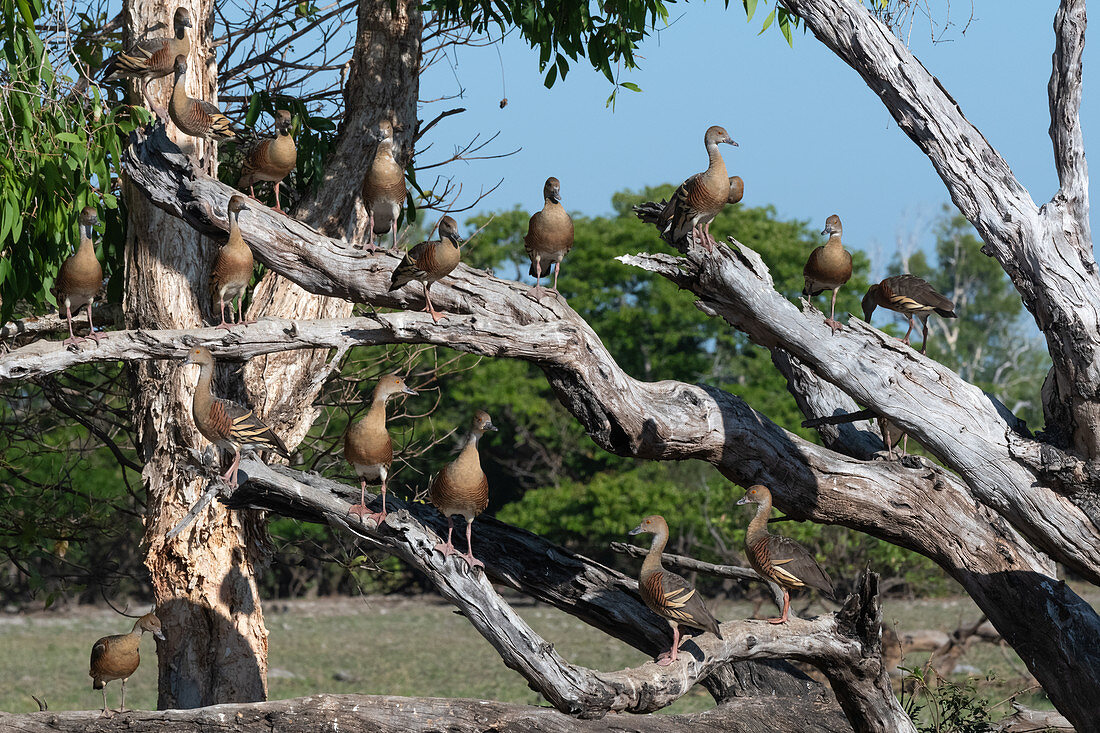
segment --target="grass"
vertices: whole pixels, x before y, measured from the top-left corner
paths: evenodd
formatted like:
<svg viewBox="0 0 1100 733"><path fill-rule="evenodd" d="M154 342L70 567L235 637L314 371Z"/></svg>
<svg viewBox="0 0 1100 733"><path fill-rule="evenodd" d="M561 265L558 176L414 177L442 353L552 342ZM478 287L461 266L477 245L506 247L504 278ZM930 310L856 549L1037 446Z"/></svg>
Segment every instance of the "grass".
<svg viewBox="0 0 1100 733"><path fill-rule="evenodd" d="M543 702L452 607L434 598L343 598L309 601L270 601L265 610L269 634L269 694L272 699L296 697L320 692L480 698L530 704ZM133 622L106 609L73 607L56 612L0 615L0 710L23 713L38 709L30 695L45 699L52 710L99 708L100 693L91 689L87 666L91 644L102 635L128 631ZM548 606L523 602L515 610L570 662L595 669L614 670L643 664L648 657ZM899 629L936 628L951 631L962 621L977 619L978 611L968 598L886 602L885 619ZM978 669L983 677L978 694L992 702L1004 700L1027 686L1023 664L1013 653L980 643L963 658L963 663ZM142 643L143 664L127 684L127 706L147 710L156 706L155 642L148 634ZM708 694L698 686L666 712L696 712L714 706ZM746 618L752 610L748 603L714 603L715 614L722 619ZM1029 706L1050 708L1042 692L1017 698ZM108 704L118 707L119 683L108 684ZM906 660L907 666L919 666L928 659L926 653ZM989 672L995 676L991 683L983 679ZM993 713L996 718L1006 713L1003 708ZM822 611L816 604L809 613Z"/></svg>

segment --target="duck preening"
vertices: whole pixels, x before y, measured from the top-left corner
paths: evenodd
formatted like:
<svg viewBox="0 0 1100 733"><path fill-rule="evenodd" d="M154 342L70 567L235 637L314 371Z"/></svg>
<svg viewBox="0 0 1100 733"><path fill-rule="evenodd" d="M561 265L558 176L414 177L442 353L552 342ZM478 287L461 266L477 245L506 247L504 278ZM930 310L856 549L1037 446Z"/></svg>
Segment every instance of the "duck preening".
<svg viewBox="0 0 1100 733"><path fill-rule="evenodd" d="M677 660L681 625L708 631L722 639L718 622L706 607L701 596L684 578L663 568L661 557L669 536L667 522L659 515L651 515L644 518L640 524L628 533L633 536L644 533L653 533L651 547L644 560L639 578L639 592L646 606L668 621L673 630L673 643L670 651L661 655L656 661L659 666L668 666Z"/></svg>
<svg viewBox="0 0 1100 733"><path fill-rule="evenodd" d="M922 354L926 353L928 332L928 318L933 312L945 318L957 318L953 302L937 291L926 280L910 274L904 274L887 278L869 288L862 301L864 319L868 324L877 305L905 315L908 321L908 329L902 340L907 346L910 342L909 338L914 326L914 315L922 322Z"/></svg>
<svg viewBox="0 0 1100 733"><path fill-rule="evenodd" d="M451 216L443 216L438 227L440 240L421 242L408 251L392 274L389 291L394 291L415 280L423 283L426 302L425 311L431 314L433 320L437 322L446 316L435 310L430 301L430 285L453 271L461 259L460 245L462 240L458 233L458 224Z"/></svg>
<svg viewBox="0 0 1100 733"><path fill-rule="evenodd" d="M562 260L574 245L574 229L573 222L561 203L560 182L556 177L550 177L545 182L543 191L544 199L544 208L530 217L528 232L524 238L525 249L531 260L530 275L536 278L536 285L529 291L537 299L546 291L539 282L543 273L543 263L549 275L550 264L554 264L554 278L552 292L557 292L557 282Z"/></svg>
<svg viewBox="0 0 1100 733"><path fill-rule="evenodd" d="M403 378L396 374L388 374L380 379L374 390L371 406L366 416L352 425L344 436L344 456L353 467L360 480L361 488L361 499L359 504L350 507L349 513L359 516L361 521L366 517L372 518L377 526L384 520L387 513L386 508L387 476L393 459L392 441L386 426L386 402L392 397L399 395L418 395L417 391L408 387ZM366 506L365 491L368 480L381 480L382 507L380 512L374 513Z"/></svg>
<svg viewBox="0 0 1100 733"><path fill-rule="evenodd" d="M234 459L229 469L221 478L232 487L237 487L237 473L243 448L249 448L273 450L285 458L290 459L290 453L281 439L247 407L213 396L211 388L215 361L208 349L201 347L191 349L183 365L195 364L201 366L193 402L193 417L200 433L219 448L233 451Z"/></svg>
<svg viewBox="0 0 1100 733"><path fill-rule="evenodd" d="M287 110L277 110L275 123L276 137L262 139L255 143L248 152L242 166L241 175L236 186L240 191L247 185L251 196L255 199L254 184L265 181L273 182L276 203L275 210L282 213L279 191L282 181L296 168L297 156L296 146L292 134L292 114Z"/></svg>
<svg viewBox="0 0 1100 733"><path fill-rule="evenodd" d="M715 241L709 232L709 225L730 199L730 182L724 161L718 149L719 144L737 145L723 127L712 126L705 132L704 141L709 159L709 165L706 171L691 176L679 186L662 212L657 223L659 231L670 234L671 240L675 242L690 234L709 251L713 251Z"/></svg>
<svg viewBox="0 0 1100 733"><path fill-rule="evenodd" d="M477 444L486 431L497 431L486 411L478 411L473 419L471 431L457 459L443 468L432 482L429 493L429 499L448 520L448 533L447 542L438 544L434 547L446 557L455 554L460 555L470 567L483 567L484 563L474 558L472 550L472 522L488 505L488 480L481 467ZM467 554L461 554L452 546L453 515L462 515L466 520Z"/></svg>
<svg viewBox="0 0 1100 733"><path fill-rule="evenodd" d="M215 105L203 100L192 98L186 94L184 78L187 70L187 57L179 54L175 59L173 70L175 75L173 89L168 108L169 117L179 130L188 135L209 140L222 140L234 138L236 134L232 129L232 123Z"/></svg>
<svg viewBox="0 0 1100 733"><path fill-rule="evenodd" d="M92 309L94 301L103 284L103 270L96 256L93 238L95 225L98 219L96 209L90 206L85 206L78 217L80 229L80 242L77 251L63 262L51 291L56 297L59 309L65 312L71 337L63 341L63 345L78 344L88 339L74 335L72 323L72 313L86 306L89 326L89 337L98 344L102 337L95 331L92 320Z"/></svg>
<svg viewBox="0 0 1100 733"><path fill-rule="evenodd" d="M244 241L241 234L238 220L239 212L247 207L247 199L241 195L233 195L230 199L227 209L230 226L229 240L219 251L211 273L211 294L219 304L221 320L218 328L230 329L232 325L225 320L225 305L228 301L232 312L232 301L237 298L237 323L251 323L243 320L243 299L253 274L254 262L252 251Z"/></svg>
<svg viewBox="0 0 1100 733"><path fill-rule="evenodd" d="M105 687L107 683L117 679L121 679L121 706L119 712L125 712L125 685L127 680L136 670L140 664L139 649L140 639L147 630L160 640L165 640L160 621L156 615L150 613L143 616L136 621L130 633L103 637L95 642L91 651L89 675L93 678L93 689L102 690L103 702L102 716L108 717L112 714L108 708Z"/></svg>
<svg viewBox="0 0 1100 733"><path fill-rule="evenodd" d="M404 170L395 157L393 124L385 119L379 123L378 146L362 185L362 194L364 206L368 213L368 247L371 252L375 251L374 241L376 236L382 236L392 231L392 247L397 248L397 227L401 209L407 197Z"/></svg>
<svg viewBox="0 0 1100 733"><path fill-rule="evenodd" d="M815 560L812 553L793 539L769 534L766 530L772 507L772 497L769 489L761 484L749 488L737 504L757 503L759 507L749 525L746 537L746 552L751 565L762 577L772 580L784 590L782 617L767 619L771 624L785 623L789 619L790 590L808 586L817 590L828 599L835 600L835 591L831 579Z"/></svg>
<svg viewBox="0 0 1100 733"><path fill-rule="evenodd" d="M807 297L812 297L830 289L832 293L830 314L825 323L830 326L833 333L842 329L842 325L835 319L835 307L838 290L852 277L852 255L844 249L841 239L842 233L842 224L838 215L834 214L828 217L822 234L830 236L827 243L813 250L804 268L804 287L802 294Z"/></svg>
<svg viewBox="0 0 1100 733"><path fill-rule="evenodd" d="M192 27L190 12L186 7L180 7L175 10L173 17L173 35L152 37L141 40L124 52L120 53L108 60L103 70L104 80L111 81L122 78L142 79L141 94L157 115L163 118L167 116L166 110L149 97L148 88L152 80L170 75L174 72L175 59L179 56L188 57L191 45L186 29Z"/></svg>

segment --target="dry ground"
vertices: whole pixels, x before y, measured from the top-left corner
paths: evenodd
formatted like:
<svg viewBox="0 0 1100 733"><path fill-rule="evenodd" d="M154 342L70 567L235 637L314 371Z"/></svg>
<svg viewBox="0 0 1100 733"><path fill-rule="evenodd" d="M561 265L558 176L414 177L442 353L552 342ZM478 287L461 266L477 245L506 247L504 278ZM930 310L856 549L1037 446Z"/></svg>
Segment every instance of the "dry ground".
<svg viewBox="0 0 1100 733"><path fill-rule="evenodd" d="M317 692L484 698L531 704L542 702L519 675L506 668L491 648L452 607L434 598L380 598L271 601L265 608L270 637L270 698L296 697ZM105 608L71 607L62 610L32 613L0 613L0 711L23 712L38 709L31 695L43 698L53 710L99 708L102 699L87 676L90 647L99 636L128 631L133 622ZM588 667L610 670L639 665L648 658L549 606L517 600L517 611L570 661ZM981 695L991 701L1005 700L1028 686L1023 665L1011 651L983 643L962 659L980 678ZM968 598L886 602L886 618L899 629L936 628L949 631L979 615ZM156 704L155 640L147 634L142 644L143 664L127 685L128 706L149 709ZM711 699L700 687L668 710L687 713L711 707ZM745 618L752 612L749 603L715 603L715 614L722 619ZM1019 699L1027 704L1046 708L1045 698L1029 693ZM110 705L118 706L118 682L108 685ZM917 667L927 660L927 652L906 661ZM1006 714L1003 705L993 716ZM800 612L806 600L793 606ZM810 614L822 611L814 604Z"/></svg>

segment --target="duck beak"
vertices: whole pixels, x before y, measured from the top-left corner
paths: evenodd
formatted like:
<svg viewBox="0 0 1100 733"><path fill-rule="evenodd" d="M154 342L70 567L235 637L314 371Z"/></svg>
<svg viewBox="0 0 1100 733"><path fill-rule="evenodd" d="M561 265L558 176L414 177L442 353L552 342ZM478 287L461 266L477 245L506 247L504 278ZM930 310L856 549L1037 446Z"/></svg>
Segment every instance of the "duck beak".
<svg viewBox="0 0 1100 733"><path fill-rule="evenodd" d="M749 503L749 500L747 495L746 495L736 502L737 505L743 505Z"/></svg>
<svg viewBox="0 0 1100 733"><path fill-rule="evenodd" d="M556 193L553 195L553 199L556 203L560 203L563 199L560 193Z"/></svg>
<svg viewBox="0 0 1100 733"><path fill-rule="evenodd" d="M728 136L727 136L723 142L724 142L731 145L731 146L738 147L738 143Z"/></svg>
<svg viewBox="0 0 1100 733"><path fill-rule="evenodd" d="M497 427L490 422L486 425L484 426L484 430L488 431L492 431L495 432L499 430Z"/></svg>
<svg viewBox="0 0 1100 733"><path fill-rule="evenodd" d="M195 363L192 359L192 358L190 354L183 360L182 365L191 365Z"/></svg>
<svg viewBox="0 0 1100 733"><path fill-rule="evenodd" d="M628 534L632 536L640 534L646 531L640 523L638 526L628 532Z"/></svg>
<svg viewBox="0 0 1100 733"><path fill-rule="evenodd" d="M821 232L822 235L828 235L830 232L828 227L826 226Z"/></svg>
<svg viewBox="0 0 1100 733"><path fill-rule="evenodd" d="M407 386L402 387L402 392L407 395L414 396L418 395L417 391Z"/></svg>
<svg viewBox="0 0 1100 733"><path fill-rule="evenodd" d="M153 633L155 637L161 640L166 640L166 638L161 630L157 629L159 630L154 630Z"/></svg>

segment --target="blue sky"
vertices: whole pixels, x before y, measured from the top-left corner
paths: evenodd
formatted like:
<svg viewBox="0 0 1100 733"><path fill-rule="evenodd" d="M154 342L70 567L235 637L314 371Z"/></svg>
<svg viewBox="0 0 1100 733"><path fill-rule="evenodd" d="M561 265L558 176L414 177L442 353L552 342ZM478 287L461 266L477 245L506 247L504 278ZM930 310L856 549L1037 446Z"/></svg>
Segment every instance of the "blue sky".
<svg viewBox="0 0 1100 733"><path fill-rule="evenodd" d="M706 166L701 136L708 125L723 124L741 147L722 147L730 171L746 180L746 205L774 205L783 218L804 219L819 227L832 212L843 218L846 244L868 251L879 273L896 250L898 237L929 245L928 226L950 197L928 161L898 127L861 78L806 32L796 31L793 50L773 28L758 36L763 13L747 23L739 1L727 9L719 2L672 5L672 25L649 40L641 51L641 69L620 77L642 87L643 93L620 92L615 111L604 107L611 85L582 60L550 90L544 89L535 54L518 36L506 38L498 54L495 47L460 49L452 65L440 63L422 78L422 99L463 92L463 97L423 111L426 120L444 107L465 106L467 113L444 120L430 136L437 144L417 162L432 162L476 134L501 133L492 148L498 153L522 147L518 154L499 160L477 161L450 168L468 193L504 180L504 184L478 207L481 212L519 205L532 212L541 206L541 184L549 174L561 179L566 208L592 216L610 212L610 196L618 190L679 181ZM967 2L952 2L947 41L932 44L927 21L914 27L910 46L1006 160L1039 205L1058 189L1052 158L1046 90L1054 41L1052 22L1057 3L1026 0L974 0L973 17L964 35L960 31L971 14ZM1086 47L1082 120L1088 153L1096 149L1094 92L1097 88L1095 53ZM508 107L500 110L502 59ZM932 2L944 13L947 2Z"/></svg>

